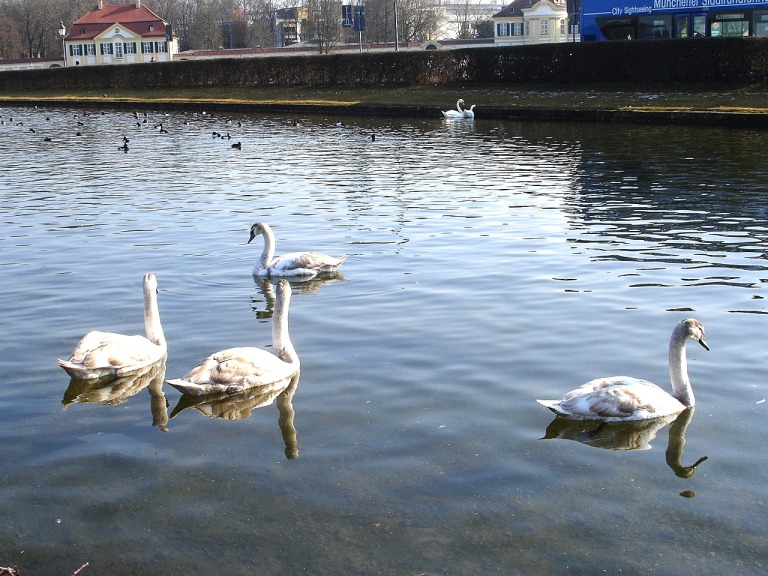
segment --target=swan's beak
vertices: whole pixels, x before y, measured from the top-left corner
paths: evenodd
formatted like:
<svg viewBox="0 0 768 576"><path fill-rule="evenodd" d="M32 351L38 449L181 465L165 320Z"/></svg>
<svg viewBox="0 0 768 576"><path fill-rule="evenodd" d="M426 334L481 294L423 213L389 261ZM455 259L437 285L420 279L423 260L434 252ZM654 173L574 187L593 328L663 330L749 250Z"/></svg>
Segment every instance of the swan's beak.
<svg viewBox="0 0 768 576"><path fill-rule="evenodd" d="M247 243L249 243L254 239L255 235L254 231L252 230L251 229L249 239Z"/></svg>
<svg viewBox="0 0 768 576"><path fill-rule="evenodd" d="M699 344L708 351L710 350L710 349L703 336L699 339L698 340Z"/></svg>

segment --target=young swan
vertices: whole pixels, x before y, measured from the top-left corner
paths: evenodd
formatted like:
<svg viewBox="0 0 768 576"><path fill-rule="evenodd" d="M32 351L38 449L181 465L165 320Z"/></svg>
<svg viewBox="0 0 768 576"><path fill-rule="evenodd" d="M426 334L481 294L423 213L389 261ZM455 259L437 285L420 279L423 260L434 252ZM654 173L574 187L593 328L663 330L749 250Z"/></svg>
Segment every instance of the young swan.
<svg viewBox="0 0 768 576"><path fill-rule="evenodd" d="M292 276L311 277L319 275L336 273L347 257L336 258L322 253L310 251L304 252L294 252L275 257L275 236L267 223L257 222L250 228L249 244L259 233L264 239L264 248L259 261L253 269L253 274L258 276L275 277L288 277Z"/></svg>
<svg viewBox="0 0 768 576"><path fill-rule="evenodd" d="M569 392L558 400L536 400L560 416L576 419L614 421L643 420L657 418L679 413L685 409L694 406L695 400L687 372L686 349L686 342L690 339L698 341L705 349L709 350L705 337L704 325L696 319L685 319L675 326L669 344L669 371L673 391L672 395L647 380L624 376L609 377L592 380Z"/></svg>
<svg viewBox="0 0 768 576"><path fill-rule="evenodd" d="M167 353L167 345L161 325L157 301L157 281L154 274L148 273L143 278L144 316L146 336L132 335L94 331L88 333L78 342L68 361L58 359L59 365L72 377L78 379L92 379L110 376L121 377L134 373L157 361Z"/></svg>
<svg viewBox="0 0 768 576"><path fill-rule="evenodd" d="M250 347L242 347L226 349L209 356L182 378L166 381L184 394L199 396L207 394L220 393L234 394L251 388L270 385L279 381L291 379L300 369L299 359L290 340L288 329L288 312L291 290L289 282L283 279L277 285L275 306L273 314L272 337L275 354L268 353L265 349Z"/></svg>

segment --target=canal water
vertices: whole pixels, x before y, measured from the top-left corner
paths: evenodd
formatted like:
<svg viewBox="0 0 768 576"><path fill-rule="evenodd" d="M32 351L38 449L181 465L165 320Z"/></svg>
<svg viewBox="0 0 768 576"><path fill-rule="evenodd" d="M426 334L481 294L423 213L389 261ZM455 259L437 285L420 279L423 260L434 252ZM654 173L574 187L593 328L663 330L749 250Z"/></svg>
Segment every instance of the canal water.
<svg viewBox="0 0 768 576"><path fill-rule="evenodd" d="M532 123L422 119L300 117L199 112L8 108L0 109L0 229L2 490L0 494L0 566L18 566L23 574L69 574L87 562L82 574L446 575L467 574L764 574L768 557L765 477L768 242L768 132L724 128ZM247 244L249 227L258 220L274 227L278 252L309 250L349 256L338 277L293 283L289 330L302 365L300 377L278 395L259 392L192 402L163 381L181 376L211 352L236 345L270 349L274 284L253 279L262 239ZM593 377L626 374L650 379L668 390L667 345L673 326L687 316L703 321L711 351L688 345L689 370L698 404L673 422L608 427L560 422L535 399L556 397ZM89 329L143 334L141 279L149 271L158 277L160 313L168 343L168 361L136 379L97 385L74 382L56 365Z"/></svg>

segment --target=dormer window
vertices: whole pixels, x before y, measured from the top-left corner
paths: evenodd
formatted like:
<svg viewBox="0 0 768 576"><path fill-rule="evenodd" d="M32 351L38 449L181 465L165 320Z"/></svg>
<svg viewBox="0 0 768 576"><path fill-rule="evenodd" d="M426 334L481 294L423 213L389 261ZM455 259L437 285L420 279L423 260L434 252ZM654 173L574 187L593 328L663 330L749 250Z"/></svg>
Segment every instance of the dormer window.
<svg viewBox="0 0 768 576"><path fill-rule="evenodd" d="M81 34L85 34L86 33L86 29L85 28L81 28L80 32Z"/></svg>
<svg viewBox="0 0 768 576"><path fill-rule="evenodd" d="M154 25L150 25L149 27L149 31L151 32L154 31Z"/></svg>

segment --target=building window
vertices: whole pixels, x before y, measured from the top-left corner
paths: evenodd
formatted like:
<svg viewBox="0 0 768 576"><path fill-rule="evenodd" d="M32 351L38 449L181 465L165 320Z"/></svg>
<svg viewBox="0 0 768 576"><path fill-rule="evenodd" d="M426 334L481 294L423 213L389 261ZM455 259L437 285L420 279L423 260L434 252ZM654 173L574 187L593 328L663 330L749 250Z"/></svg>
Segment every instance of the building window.
<svg viewBox="0 0 768 576"><path fill-rule="evenodd" d="M82 46L78 44L72 44L74 45L70 45L70 56L82 56Z"/></svg>
<svg viewBox="0 0 768 576"><path fill-rule="evenodd" d="M566 33L566 22L568 22L564 19L561 19L560 22L560 33L561 35L565 35Z"/></svg>
<svg viewBox="0 0 768 576"><path fill-rule="evenodd" d="M96 49L95 44L86 44L84 45L85 51L85 55L91 56L95 56L96 52Z"/></svg>
<svg viewBox="0 0 768 576"><path fill-rule="evenodd" d="M167 51L167 44L164 40L160 42L155 42L155 52L158 53L166 53Z"/></svg>
<svg viewBox="0 0 768 576"><path fill-rule="evenodd" d="M127 54L135 54L136 52L136 43L134 42L127 42L123 44L124 53Z"/></svg>
<svg viewBox="0 0 768 576"><path fill-rule="evenodd" d="M525 36L530 36L530 21L526 20L525 23Z"/></svg>
<svg viewBox="0 0 768 576"><path fill-rule="evenodd" d="M516 36L522 36L523 34L523 23L521 22L516 22L514 23L513 24L513 30L512 34Z"/></svg>
<svg viewBox="0 0 768 576"><path fill-rule="evenodd" d="M540 31L540 35L543 36L548 36L549 32L548 31L548 19L543 19L541 20Z"/></svg>
<svg viewBox="0 0 768 576"><path fill-rule="evenodd" d="M113 53L113 45L110 43L104 43L100 44L100 50L102 55L112 55Z"/></svg>
<svg viewBox="0 0 768 576"><path fill-rule="evenodd" d="M153 42L149 42L143 41L141 43L141 52L144 53L152 53L153 51Z"/></svg>
<svg viewBox="0 0 768 576"><path fill-rule="evenodd" d="M150 32L154 31L154 25L149 25L149 30Z"/></svg>
<svg viewBox="0 0 768 576"><path fill-rule="evenodd" d="M114 32L116 35L119 34L120 34L120 29L118 28L116 28Z"/></svg>
<svg viewBox="0 0 768 576"><path fill-rule="evenodd" d="M121 42L115 42L114 45L114 55L116 59L119 59L123 58L123 43Z"/></svg>

